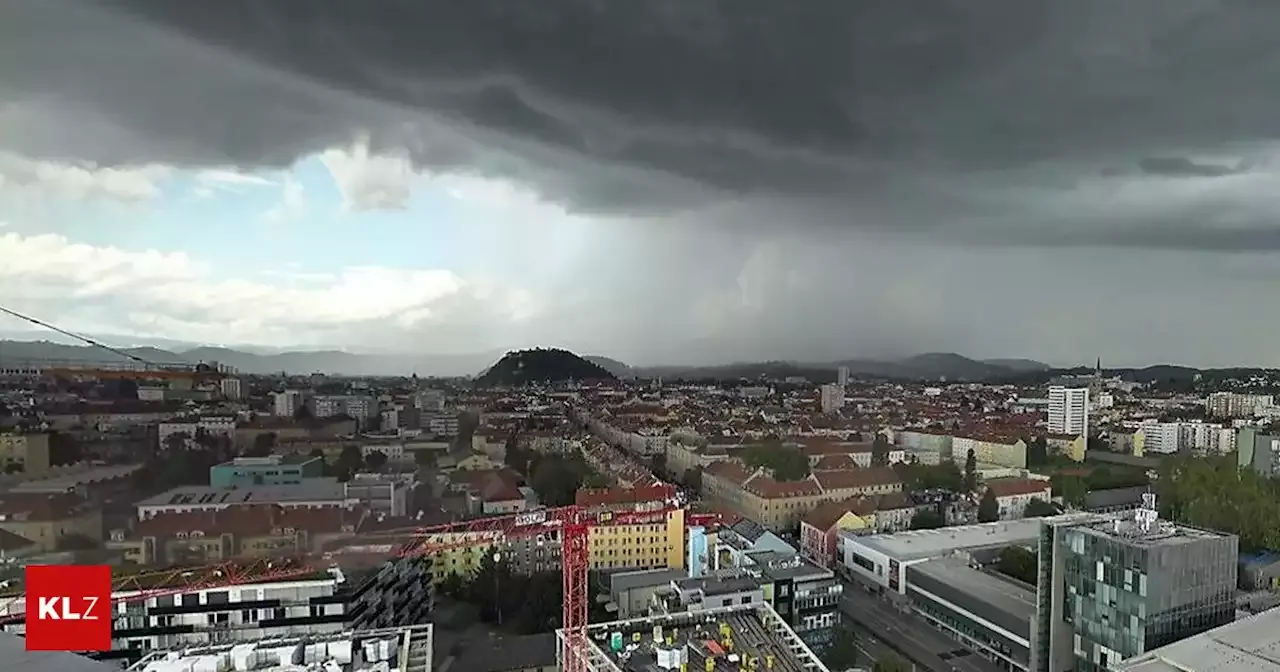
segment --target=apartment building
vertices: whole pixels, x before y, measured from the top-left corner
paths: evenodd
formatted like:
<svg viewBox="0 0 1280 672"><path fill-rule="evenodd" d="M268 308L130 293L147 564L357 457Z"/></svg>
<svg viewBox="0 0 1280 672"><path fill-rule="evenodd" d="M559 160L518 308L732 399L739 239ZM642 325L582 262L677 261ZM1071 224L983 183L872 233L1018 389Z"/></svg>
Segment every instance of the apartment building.
<svg viewBox="0 0 1280 672"><path fill-rule="evenodd" d="M994 433L978 431L957 434L952 437L951 446L953 460L958 464L963 464L970 450L972 450L979 465L986 467L1003 467L1021 469L1027 468L1027 448L1024 440L1005 436Z"/></svg>
<svg viewBox="0 0 1280 672"><path fill-rule="evenodd" d="M1148 420L1141 423L1131 437L1132 453L1140 456L1148 454L1170 454L1182 452L1189 452L1200 455L1216 455L1225 454L1236 449L1236 429L1216 423L1194 422L1161 422L1154 420Z"/></svg>
<svg viewBox="0 0 1280 672"><path fill-rule="evenodd" d="M1253 470L1265 476L1273 476L1280 473L1280 434L1267 433L1256 427L1246 427L1239 430L1236 443L1237 463L1239 468Z"/></svg>
<svg viewBox="0 0 1280 672"><path fill-rule="evenodd" d="M225 438L229 442L233 440L238 422L234 416L208 416L194 418L176 419L158 424L157 429L158 446L163 450L176 446L172 435L181 435L184 440L179 447L186 449L193 449L201 447L197 441L197 437L204 436Z"/></svg>
<svg viewBox="0 0 1280 672"><path fill-rule="evenodd" d="M671 440L666 443L665 452L665 465L668 472L677 478L682 477L689 471L693 469L700 469L704 470L712 464L730 458L722 445L712 443L705 445L689 442Z"/></svg>
<svg viewBox="0 0 1280 672"><path fill-rule="evenodd" d="M356 473L344 484L346 500L351 501L375 514L390 516L403 516L408 514L412 496L419 484L414 473L389 474Z"/></svg>
<svg viewBox="0 0 1280 672"><path fill-rule="evenodd" d="M589 534L590 565L592 569L608 570L629 569L683 568L685 563L686 524L684 509L676 509L646 522L624 525L602 525L591 528ZM625 489L617 488L605 490L579 491L576 503L593 511L626 510L630 511L661 507L676 497L676 488L666 485Z"/></svg>
<svg viewBox="0 0 1280 672"><path fill-rule="evenodd" d="M1055 434L1087 435L1089 424L1089 389L1060 386L1052 386L1049 390L1048 423L1048 432Z"/></svg>
<svg viewBox="0 0 1280 672"><path fill-rule="evenodd" d="M821 386L819 394L819 401L822 412L826 414L832 414L836 413L843 408L845 401L845 387L838 384L826 384Z"/></svg>
<svg viewBox="0 0 1280 672"><path fill-rule="evenodd" d="M1274 397L1270 395L1261 395L1230 392L1216 392L1209 395L1206 399L1205 404L1207 412L1214 417L1229 418L1254 418L1262 409L1274 406Z"/></svg>
<svg viewBox="0 0 1280 672"><path fill-rule="evenodd" d="M735 460L714 463L703 472L702 483L704 497L762 525L771 530L780 531L791 529L799 523L802 517L825 502L845 500L860 496L877 496L901 492L902 482L892 469L879 467L815 472L800 481L777 481L760 468L752 472Z"/></svg>
<svg viewBox="0 0 1280 672"><path fill-rule="evenodd" d="M362 422L378 416L379 404L376 398L366 395L316 395L305 402L315 418L322 418L340 416L346 416Z"/></svg>
<svg viewBox="0 0 1280 672"><path fill-rule="evenodd" d="M823 567L836 567L837 536L842 530L857 533L876 533L895 532L908 529L911 520L918 508L902 492L876 497L856 497L845 501L829 502L817 507L802 519L800 525L800 548L802 555Z"/></svg>
<svg viewBox="0 0 1280 672"><path fill-rule="evenodd" d="M274 416L281 417L292 418L298 413L299 409L305 405L306 400L304 392L299 390L286 390L284 391L272 393L272 411Z"/></svg>
<svg viewBox="0 0 1280 672"><path fill-rule="evenodd" d="M1000 520L1014 520L1024 518L1027 506L1036 499L1046 502L1052 500L1050 480L1023 478L996 478L987 480L982 484L994 493L999 509Z"/></svg>

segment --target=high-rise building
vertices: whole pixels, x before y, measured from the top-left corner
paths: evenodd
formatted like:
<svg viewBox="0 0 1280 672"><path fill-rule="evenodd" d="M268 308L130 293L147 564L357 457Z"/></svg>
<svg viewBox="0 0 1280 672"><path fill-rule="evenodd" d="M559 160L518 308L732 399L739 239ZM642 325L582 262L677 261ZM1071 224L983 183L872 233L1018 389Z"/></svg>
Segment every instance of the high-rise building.
<svg viewBox="0 0 1280 672"><path fill-rule="evenodd" d="M1063 434L1076 436L1087 435L1089 423L1089 390L1085 388L1071 388L1060 386L1054 386L1049 389L1048 432L1052 434Z"/></svg>
<svg viewBox="0 0 1280 672"><path fill-rule="evenodd" d="M300 407L305 404L305 398L301 391L297 390L285 390L287 391L273 393L273 415L281 417L293 417Z"/></svg>
<svg viewBox="0 0 1280 672"><path fill-rule="evenodd" d="M1234 418L1250 418L1255 416L1259 410L1272 406L1275 398L1271 395L1261 395L1230 392L1214 392L1207 397L1205 403L1207 412L1213 417Z"/></svg>
<svg viewBox="0 0 1280 672"><path fill-rule="evenodd" d="M848 384L850 376L850 368L847 366L840 366L837 370L837 384L845 388Z"/></svg>
<svg viewBox="0 0 1280 672"><path fill-rule="evenodd" d="M845 398L845 391L844 387L838 384L826 384L821 386L820 391L820 403L822 412L827 414L836 413L843 407Z"/></svg>
<svg viewBox="0 0 1280 672"><path fill-rule="evenodd" d="M1043 519L1038 547L1038 575L1036 620L1031 631L1031 672L1104 672L1123 660L1233 621L1237 579L1238 537L1158 520L1154 495L1148 493L1140 510L1110 514L1071 514Z"/></svg>

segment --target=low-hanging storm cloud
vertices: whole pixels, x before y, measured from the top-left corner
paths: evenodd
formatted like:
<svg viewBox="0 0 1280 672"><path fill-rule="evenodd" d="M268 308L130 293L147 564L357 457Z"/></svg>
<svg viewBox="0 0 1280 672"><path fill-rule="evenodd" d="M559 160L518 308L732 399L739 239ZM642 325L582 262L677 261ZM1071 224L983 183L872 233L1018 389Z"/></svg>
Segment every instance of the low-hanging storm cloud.
<svg viewBox="0 0 1280 672"><path fill-rule="evenodd" d="M497 0L220 0L212 3L159 0L13 0L0 9L0 147L39 158L125 165L276 167L359 139L372 151L408 156L421 171L489 176L524 185L574 213L651 221L653 226L781 236L767 252L743 246L730 264L739 286L748 259L777 258L780 269L828 264L828 280L755 282L805 292L786 301L797 311L845 292L905 296L879 276L854 282L840 260L787 247L860 235L857 245L927 243L932 270L883 270L918 282L948 282L938 263L964 265L996 248L1011 248L1010 275L1045 268L1045 254L1122 259L1130 250L1166 259L1280 250L1274 153L1280 130L1280 48L1274 38L1280 3L1257 0L1073 0L905 0L883 3L842 0L550 0L538 3ZM851 306L838 324L892 324L866 338L877 343L936 345L940 340L902 336L903 321ZM1099 289L1123 283L1145 301L1149 274L1098 282ZM1255 282L1271 265L1250 262L1241 282ZM1114 319L1121 307L1097 302L1098 319ZM967 346L987 340L978 331L951 335ZM1008 274L972 280L975 287L1009 283ZM764 342L791 338L762 327ZM834 340L818 350L831 355L841 348Z"/></svg>

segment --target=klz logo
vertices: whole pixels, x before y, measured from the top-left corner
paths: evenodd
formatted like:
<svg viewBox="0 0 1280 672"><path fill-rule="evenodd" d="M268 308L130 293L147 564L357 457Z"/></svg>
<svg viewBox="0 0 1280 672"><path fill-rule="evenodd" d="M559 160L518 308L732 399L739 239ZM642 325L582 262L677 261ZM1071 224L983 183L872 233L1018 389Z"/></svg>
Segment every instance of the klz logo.
<svg viewBox="0 0 1280 672"><path fill-rule="evenodd" d="M26 649L30 651L107 651L111 649L111 574L109 566L53 565L27 566L25 574L26 590Z"/></svg>
<svg viewBox="0 0 1280 672"><path fill-rule="evenodd" d="M98 616L94 614L94 608L98 602L98 597L85 597L81 598L85 604L82 611L72 611L72 597L39 597L39 619L44 620L99 620Z"/></svg>

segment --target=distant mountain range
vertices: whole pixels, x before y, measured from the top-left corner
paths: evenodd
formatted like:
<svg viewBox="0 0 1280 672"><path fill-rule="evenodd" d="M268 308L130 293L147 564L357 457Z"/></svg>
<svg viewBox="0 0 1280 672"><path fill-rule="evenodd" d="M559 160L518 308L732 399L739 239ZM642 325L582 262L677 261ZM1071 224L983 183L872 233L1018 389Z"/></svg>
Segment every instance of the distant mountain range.
<svg viewBox="0 0 1280 672"><path fill-rule="evenodd" d="M158 364L216 362L249 374L302 374L320 372L338 375L402 376L412 374L447 377L480 375L505 355L502 351L457 355L358 354L340 351L316 351L252 352L222 347L164 348L144 346L120 349L127 354ZM589 354L582 357L620 378L649 377L686 378L756 378L762 376L804 376L817 380L832 376L839 366L848 366L852 375L913 379L983 380L1010 374L1050 370L1049 365L1029 360L974 360L956 354L931 353L894 361L858 360L805 363L776 361L703 367L693 366L632 367L615 359ZM0 364L27 361L57 361L87 365L122 361L123 358L98 348L45 341L0 340Z"/></svg>
<svg viewBox="0 0 1280 672"><path fill-rule="evenodd" d="M581 357L620 378L717 379L742 379L802 377L817 383L835 379L837 367L846 366L854 376L907 380L985 381L1036 378L1056 369L1044 363L1027 359L1001 359L977 360L953 353L930 353L894 360L853 359L830 362L765 361L713 366L661 366L633 367L607 356L585 355ZM218 362L248 374L304 374L318 372L334 375L404 376L409 375L447 377L480 376L504 356L504 351L463 354L361 354L338 351L256 351L218 347L164 348L145 346L120 349L131 355L156 364ZM43 341L0 340L0 364L34 360L69 362L85 365L119 362L122 358L98 348ZM1109 369L1110 373L1123 375L1138 380L1192 377L1198 369L1169 365L1160 365L1138 369Z"/></svg>

